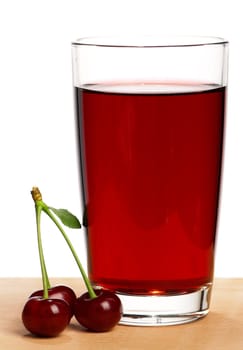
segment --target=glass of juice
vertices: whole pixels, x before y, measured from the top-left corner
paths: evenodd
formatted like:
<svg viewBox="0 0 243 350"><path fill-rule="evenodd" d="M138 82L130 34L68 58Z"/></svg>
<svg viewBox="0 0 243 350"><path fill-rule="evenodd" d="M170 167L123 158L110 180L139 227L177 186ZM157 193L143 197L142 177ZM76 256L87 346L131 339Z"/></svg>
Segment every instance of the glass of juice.
<svg viewBox="0 0 243 350"><path fill-rule="evenodd" d="M75 95L80 185L83 208L83 223L87 239L88 267L89 276L94 286L114 291L121 299L124 311L121 324L132 325L168 325L184 323L199 319L208 313L213 279L215 243L219 201L223 148L227 75L228 42L220 37L154 37L99 37L78 39L72 43L73 75Z"/></svg>

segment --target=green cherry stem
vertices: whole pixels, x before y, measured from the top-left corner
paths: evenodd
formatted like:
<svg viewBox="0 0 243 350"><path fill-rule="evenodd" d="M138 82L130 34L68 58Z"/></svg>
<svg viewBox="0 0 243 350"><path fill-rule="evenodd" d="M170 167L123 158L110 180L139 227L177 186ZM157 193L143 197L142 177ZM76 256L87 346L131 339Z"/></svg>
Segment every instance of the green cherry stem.
<svg viewBox="0 0 243 350"><path fill-rule="evenodd" d="M75 260L78 266L84 281L90 297L92 299L96 298L97 296L89 280L74 248L72 244L64 230L61 225L52 212L52 208L48 207L42 200L42 195L37 187L33 187L31 192L33 200L34 198L36 209L37 224L38 240L39 250L43 280L43 287L45 295L48 295L48 287L47 289L49 283L45 265L44 257L42 247L41 241L40 226L40 216L42 209L55 224L63 236L70 249Z"/></svg>
<svg viewBox="0 0 243 350"><path fill-rule="evenodd" d="M46 299L48 298L48 289L50 286L50 285L47 273L44 257L42 244L41 233L40 222L42 207L39 203L39 201L36 201L35 204L36 219L37 231L38 248L40 261L41 270L43 287L43 298Z"/></svg>
<svg viewBox="0 0 243 350"><path fill-rule="evenodd" d="M43 210L50 218L55 224L59 230L62 234L71 251L74 258L78 266L86 286L90 297L92 299L97 297L91 284L86 274L82 265L74 248L72 244L67 235L58 221L49 208L45 203L42 203L43 209Z"/></svg>
<svg viewBox="0 0 243 350"><path fill-rule="evenodd" d="M48 291L50 289L51 287L51 286L47 272L45 261L44 259L44 269L47 282Z"/></svg>

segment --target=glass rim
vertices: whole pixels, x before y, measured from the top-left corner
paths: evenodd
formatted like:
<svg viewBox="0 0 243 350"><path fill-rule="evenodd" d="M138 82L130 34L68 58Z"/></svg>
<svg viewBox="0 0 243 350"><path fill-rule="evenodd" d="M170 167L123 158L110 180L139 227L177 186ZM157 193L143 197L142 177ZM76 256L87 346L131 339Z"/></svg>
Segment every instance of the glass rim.
<svg viewBox="0 0 243 350"><path fill-rule="evenodd" d="M198 36L180 35L158 36L154 36L139 35L135 36L94 36L78 38L71 43L72 47L79 46L104 47L117 48L163 48L184 47L188 47L220 45L226 45L230 42L221 37L211 36Z"/></svg>

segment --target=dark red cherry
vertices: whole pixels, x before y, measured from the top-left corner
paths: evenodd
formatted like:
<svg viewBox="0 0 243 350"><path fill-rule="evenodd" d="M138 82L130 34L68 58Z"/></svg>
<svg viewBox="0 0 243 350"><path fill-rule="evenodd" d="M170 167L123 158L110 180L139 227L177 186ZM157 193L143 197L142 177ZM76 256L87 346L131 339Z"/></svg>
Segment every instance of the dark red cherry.
<svg viewBox="0 0 243 350"><path fill-rule="evenodd" d="M69 306L64 300L47 298L49 299L44 299L41 297L31 297L26 303L23 309L22 314L22 320L24 325L28 331L37 336L42 337L52 337L56 336L64 330L69 323L71 315Z"/></svg>
<svg viewBox="0 0 243 350"><path fill-rule="evenodd" d="M56 299L60 299L66 301L70 306L71 312L71 316L73 315L74 311L74 304L76 300L76 295L73 290L69 287L64 285L57 285L48 289L48 294L49 298ZM42 290L38 290L34 292L30 295L30 298L34 296L44 297L43 296L43 288Z"/></svg>
<svg viewBox="0 0 243 350"><path fill-rule="evenodd" d="M109 291L105 290L95 290L97 297L95 298L90 298L89 293L87 292L80 296L76 301L74 308L74 314L77 320L81 325L89 330L97 332L104 332L109 330L115 326L119 321L122 315L122 305L120 299L113 293Z"/></svg>

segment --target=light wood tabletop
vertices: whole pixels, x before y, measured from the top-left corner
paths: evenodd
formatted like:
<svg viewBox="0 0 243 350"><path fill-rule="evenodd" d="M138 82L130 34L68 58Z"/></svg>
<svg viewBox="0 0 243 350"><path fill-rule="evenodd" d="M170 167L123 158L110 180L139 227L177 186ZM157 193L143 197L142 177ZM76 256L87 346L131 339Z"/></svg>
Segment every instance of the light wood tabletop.
<svg viewBox="0 0 243 350"><path fill-rule="evenodd" d="M158 349L175 350L243 350L243 279L216 279L213 288L211 310L206 317L198 321L182 325L173 326L143 327L126 326L118 325L112 331L104 333L93 333L83 330L74 319L66 330L57 337L48 339L31 336L24 327L21 320L21 314L23 306L30 294L34 291L41 288L41 280L37 278L0 278L0 350L57 350L82 350L107 350L111 349L118 350L141 350L145 349L154 350ZM78 295L85 291L81 279L73 278L54 278L50 280L52 284L66 284L73 288Z"/></svg>

